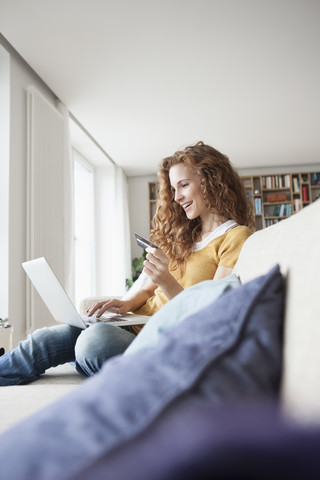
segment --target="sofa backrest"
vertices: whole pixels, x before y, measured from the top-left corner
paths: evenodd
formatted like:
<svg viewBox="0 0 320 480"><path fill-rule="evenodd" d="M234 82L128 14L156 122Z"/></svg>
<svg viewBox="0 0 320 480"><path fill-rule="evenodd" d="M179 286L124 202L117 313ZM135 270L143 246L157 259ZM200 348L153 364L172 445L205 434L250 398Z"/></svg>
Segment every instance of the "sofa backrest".
<svg viewBox="0 0 320 480"><path fill-rule="evenodd" d="M282 398L285 411L299 420L308 423L320 423L320 245L320 199L291 217L265 229L254 233L245 243L235 266L234 271L243 283L265 273L276 263L280 265L282 273L286 276L286 295L284 345L284 368L282 382Z"/></svg>

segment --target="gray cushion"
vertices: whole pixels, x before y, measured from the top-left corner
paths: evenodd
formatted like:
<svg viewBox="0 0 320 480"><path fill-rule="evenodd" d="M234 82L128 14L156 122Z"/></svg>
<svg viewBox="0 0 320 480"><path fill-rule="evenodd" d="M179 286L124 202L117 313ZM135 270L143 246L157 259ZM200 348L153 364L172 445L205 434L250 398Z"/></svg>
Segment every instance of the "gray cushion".
<svg viewBox="0 0 320 480"><path fill-rule="evenodd" d="M184 290L166 304L156 313L150 319L139 334L128 347L124 354L125 355L152 348L156 345L163 334L178 324L191 315L199 311L216 300L224 293L239 286L240 282L237 276L233 274L220 280L209 280L201 282Z"/></svg>

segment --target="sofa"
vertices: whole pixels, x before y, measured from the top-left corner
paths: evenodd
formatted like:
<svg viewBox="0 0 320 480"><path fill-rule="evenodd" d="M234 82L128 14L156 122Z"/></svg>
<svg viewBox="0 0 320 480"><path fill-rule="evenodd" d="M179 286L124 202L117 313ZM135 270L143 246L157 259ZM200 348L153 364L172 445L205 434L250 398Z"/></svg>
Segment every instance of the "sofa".
<svg viewBox="0 0 320 480"><path fill-rule="evenodd" d="M254 234L245 242L231 276L224 280L202 282L181 293L154 315L125 353L108 361L100 372L90 379L75 376L75 383L70 390L26 418L7 429L0 438L0 478L47 480L55 478L92 480L101 478L170 480L183 479L286 478L299 479L320 478L320 463L318 456L320 445L320 304L318 295L318 273L320 265L320 199L293 216ZM27 387L41 395L41 380ZM18 394L23 387L4 387L12 389Z"/></svg>

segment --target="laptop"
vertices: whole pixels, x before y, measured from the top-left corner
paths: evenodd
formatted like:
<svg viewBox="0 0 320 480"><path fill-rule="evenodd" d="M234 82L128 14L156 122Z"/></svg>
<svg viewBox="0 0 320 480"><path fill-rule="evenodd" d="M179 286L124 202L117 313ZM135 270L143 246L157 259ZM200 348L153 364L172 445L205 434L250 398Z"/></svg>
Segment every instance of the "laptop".
<svg viewBox="0 0 320 480"><path fill-rule="evenodd" d="M84 329L96 322L100 322L111 323L116 326L121 326L144 325L151 317L130 313L123 315L113 313L105 312L101 317L80 315L50 266L44 257L33 260L22 263L23 268L52 315L57 322L64 323Z"/></svg>

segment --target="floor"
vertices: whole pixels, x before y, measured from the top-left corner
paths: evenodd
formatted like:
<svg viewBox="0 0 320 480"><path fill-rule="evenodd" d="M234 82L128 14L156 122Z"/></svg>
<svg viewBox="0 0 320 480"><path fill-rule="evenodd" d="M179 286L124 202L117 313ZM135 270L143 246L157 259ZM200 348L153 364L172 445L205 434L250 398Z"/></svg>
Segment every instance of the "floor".
<svg viewBox="0 0 320 480"><path fill-rule="evenodd" d="M76 372L75 368L69 364L49 369L38 381L25 385L19 386L1 387L0 392L0 434L23 419L31 415L55 400L71 391L86 379Z"/></svg>

